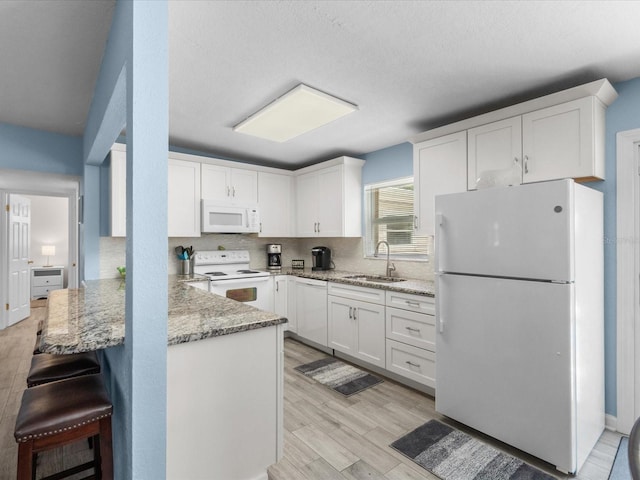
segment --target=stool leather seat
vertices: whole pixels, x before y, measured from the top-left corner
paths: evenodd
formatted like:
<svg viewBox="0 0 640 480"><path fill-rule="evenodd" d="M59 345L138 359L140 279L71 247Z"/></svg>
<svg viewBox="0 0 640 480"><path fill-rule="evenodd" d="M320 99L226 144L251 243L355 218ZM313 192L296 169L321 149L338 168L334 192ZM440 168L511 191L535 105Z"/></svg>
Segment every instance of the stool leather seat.
<svg viewBox="0 0 640 480"><path fill-rule="evenodd" d="M112 405L103 383L100 375L87 375L83 376L36 386L25 390L23 395L21 407L17 418L14 434L16 441L20 443L31 439L43 437L81 426L112 414Z"/></svg>
<svg viewBox="0 0 640 480"><path fill-rule="evenodd" d="M58 355L56 354L40 354L32 356L31 367L27 379L27 385L30 387L64 379L80 376L100 373L100 364L96 352L91 352Z"/></svg>
<svg viewBox="0 0 640 480"><path fill-rule="evenodd" d="M92 468L95 473L89 477L98 480L113 480L113 466L111 417L113 409L100 374L93 374L53 382L28 388L24 391L14 430L14 436L18 444L17 480L32 480L36 478L37 456L40 452L61 447L85 439L93 439L93 461L72 467L44 478L51 480L58 480Z"/></svg>

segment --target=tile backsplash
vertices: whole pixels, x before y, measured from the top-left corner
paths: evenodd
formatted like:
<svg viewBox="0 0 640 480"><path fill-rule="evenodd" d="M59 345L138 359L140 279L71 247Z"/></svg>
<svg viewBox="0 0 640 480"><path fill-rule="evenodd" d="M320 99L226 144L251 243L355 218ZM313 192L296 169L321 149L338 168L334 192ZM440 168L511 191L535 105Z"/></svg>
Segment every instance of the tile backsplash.
<svg viewBox="0 0 640 480"><path fill-rule="evenodd" d="M169 238L168 265L168 274L174 274L178 272L179 265L174 250L177 245L193 246L194 251L215 250L220 246L228 250L241 249L250 251L252 268L266 269L267 265L266 245L272 243L282 244L282 263L284 268L290 267L292 259L303 259L306 267L310 268L312 264L311 248L321 245L332 249L332 259L337 270L384 275L386 266L386 258L384 254L375 259L364 258L363 251L362 238L261 238L256 235L238 234L205 234L198 238ZM114 278L120 276L115 267L125 265L126 239L121 237L100 237L100 278ZM412 261L392 260L396 267L396 275L400 277L427 280L433 280L433 261Z"/></svg>

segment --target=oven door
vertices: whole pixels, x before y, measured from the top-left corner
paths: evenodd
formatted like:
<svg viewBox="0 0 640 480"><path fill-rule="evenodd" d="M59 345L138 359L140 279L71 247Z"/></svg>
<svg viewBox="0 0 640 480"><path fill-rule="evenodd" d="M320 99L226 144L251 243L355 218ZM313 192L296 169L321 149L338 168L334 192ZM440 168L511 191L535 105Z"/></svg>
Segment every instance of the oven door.
<svg viewBox="0 0 640 480"><path fill-rule="evenodd" d="M245 303L265 311L273 311L273 298L274 296L272 278L270 276L254 277L226 280L210 280L210 292L222 296Z"/></svg>

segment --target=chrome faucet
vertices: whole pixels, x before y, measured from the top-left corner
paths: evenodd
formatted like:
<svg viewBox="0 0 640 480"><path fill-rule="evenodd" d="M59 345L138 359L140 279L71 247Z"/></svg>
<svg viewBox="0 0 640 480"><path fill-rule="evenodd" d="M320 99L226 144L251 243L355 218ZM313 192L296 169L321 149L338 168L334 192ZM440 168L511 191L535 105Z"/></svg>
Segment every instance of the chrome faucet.
<svg viewBox="0 0 640 480"><path fill-rule="evenodd" d="M387 248L387 255L386 272L386 276L388 277L392 276L392 272L396 270L396 268L394 264L390 262L389 256L390 254L390 249L389 245L387 241L379 241L376 246L374 254L374 257L378 257L379 248L381 244L385 244Z"/></svg>

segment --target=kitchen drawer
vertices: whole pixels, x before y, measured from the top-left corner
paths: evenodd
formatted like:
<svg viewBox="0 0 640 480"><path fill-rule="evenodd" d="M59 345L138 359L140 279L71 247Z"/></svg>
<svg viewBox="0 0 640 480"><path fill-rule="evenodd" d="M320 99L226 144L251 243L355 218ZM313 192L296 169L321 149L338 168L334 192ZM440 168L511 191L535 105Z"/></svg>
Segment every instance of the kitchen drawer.
<svg viewBox="0 0 640 480"><path fill-rule="evenodd" d="M372 303L383 305L385 304L385 290L372 288L362 287L353 285L331 282L329 282L328 289L328 294L331 295Z"/></svg>
<svg viewBox="0 0 640 480"><path fill-rule="evenodd" d="M387 338L386 343L386 369L397 374L427 386L435 388L435 367L436 357L435 353L398 342Z"/></svg>
<svg viewBox="0 0 640 480"><path fill-rule="evenodd" d="M55 290L63 288L60 286L39 286L37 287L32 287L31 292L31 297L33 298L48 297L49 292Z"/></svg>
<svg viewBox="0 0 640 480"><path fill-rule="evenodd" d="M386 337L390 339L435 352L435 337L436 333L435 324L435 316L426 314L409 311L391 307L386 307Z"/></svg>
<svg viewBox="0 0 640 480"><path fill-rule="evenodd" d="M57 286L58 288L62 288L62 278L59 276L34 276L32 279L32 287L51 286Z"/></svg>
<svg viewBox="0 0 640 480"><path fill-rule="evenodd" d="M435 307L434 298L426 296L409 294L392 291L386 291L386 305L389 307L393 307L411 311L424 313L432 315L435 315Z"/></svg>

